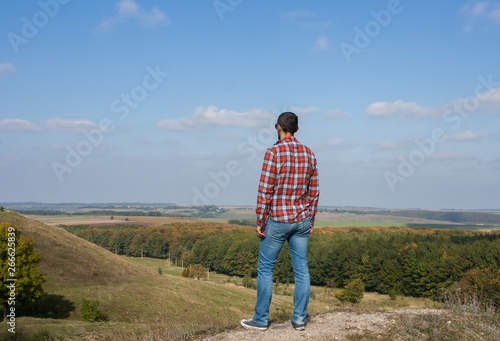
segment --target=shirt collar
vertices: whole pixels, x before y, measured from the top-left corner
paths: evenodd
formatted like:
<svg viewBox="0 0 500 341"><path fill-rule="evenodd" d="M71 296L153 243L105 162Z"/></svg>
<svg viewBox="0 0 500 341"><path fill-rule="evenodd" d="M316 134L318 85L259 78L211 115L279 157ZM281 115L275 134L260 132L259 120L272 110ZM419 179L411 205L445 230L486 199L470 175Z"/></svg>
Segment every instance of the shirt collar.
<svg viewBox="0 0 500 341"><path fill-rule="evenodd" d="M283 143L289 141L297 141L295 137L293 136L287 136L289 137L285 137L278 141L278 143Z"/></svg>

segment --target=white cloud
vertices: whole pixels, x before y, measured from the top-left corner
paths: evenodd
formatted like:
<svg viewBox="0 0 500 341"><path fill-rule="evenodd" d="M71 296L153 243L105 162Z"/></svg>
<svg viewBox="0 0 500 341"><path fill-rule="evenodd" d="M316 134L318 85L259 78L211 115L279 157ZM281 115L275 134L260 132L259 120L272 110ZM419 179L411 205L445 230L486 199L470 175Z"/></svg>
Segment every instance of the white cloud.
<svg viewBox="0 0 500 341"><path fill-rule="evenodd" d="M484 134L480 133L476 133L469 131L465 132L455 133L447 136L445 138L446 141L477 141L482 139L484 135Z"/></svg>
<svg viewBox="0 0 500 341"><path fill-rule="evenodd" d="M465 26L465 31L470 31L474 27L473 23L478 20L483 19L492 19L497 22L500 21L500 3L497 1L483 1L471 0L462 7L460 11L461 13L465 14L468 22Z"/></svg>
<svg viewBox="0 0 500 341"><path fill-rule="evenodd" d="M323 115L324 118L330 119L334 119L343 117L347 117L351 116L347 113L339 109L332 109L334 110L329 110L324 112Z"/></svg>
<svg viewBox="0 0 500 341"><path fill-rule="evenodd" d="M329 46L328 38L324 36L321 36L317 38L314 48L313 47L314 51L320 51L328 48Z"/></svg>
<svg viewBox="0 0 500 341"><path fill-rule="evenodd" d="M197 127L193 118L188 118L182 117L184 118L176 119L166 119L159 122L157 124L158 127L165 130L180 131L191 131L201 127Z"/></svg>
<svg viewBox="0 0 500 341"><path fill-rule="evenodd" d="M500 21L500 7L499 7L495 9L490 12L489 12L488 16L491 18L492 18L496 21Z"/></svg>
<svg viewBox="0 0 500 341"><path fill-rule="evenodd" d="M0 63L0 78L2 78L12 76L17 76L17 72L15 68L12 64L7 62L8 63Z"/></svg>
<svg viewBox="0 0 500 341"><path fill-rule="evenodd" d="M392 102L376 102L371 104L366 108L366 112L369 116L376 117L386 117L401 116L405 118L413 118L422 119L443 117L447 112L452 113L456 112L470 114L480 112L500 114L500 87L491 89L485 92L477 94L477 96L468 98L460 98L450 101L447 105L440 107L433 106L425 107L415 102L406 102L399 100Z"/></svg>
<svg viewBox="0 0 500 341"><path fill-rule="evenodd" d="M397 114L401 114L412 117L417 118L427 118L434 117L439 115L439 109L431 107L425 108L415 102L405 102L401 100L398 100L394 102L376 102L369 105L366 110L367 114L371 116L378 117L386 117L393 116Z"/></svg>
<svg viewBox="0 0 500 341"><path fill-rule="evenodd" d="M375 149L384 150L392 150L400 148L400 144L399 146L395 141L391 140L387 140L379 143L373 144L373 146Z"/></svg>
<svg viewBox="0 0 500 341"><path fill-rule="evenodd" d="M351 140L346 140L341 138L335 137L337 138L332 138L327 141L327 145L329 146L338 147L354 147L359 145L359 141Z"/></svg>
<svg viewBox="0 0 500 341"><path fill-rule="evenodd" d="M85 130L93 129L98 128L97 124L89 120L84 119L80 120L66 120L57 118L47 119L46 123L50 128L55 130L67 132L81 132Z"/></svg>
<svg viewBox="0 0 500 341"><path fill-rule="evenodd" d="M290 109L290 111L300 116L303 115L309 115L318 111L319 109L316 107L309 107L303 108L291 106Z"/></svg>
<svg viewBox="0 0 500 341"><path fill-rule="evenodd" d="M268 126L270 121L275 120L275 116L269 112L259 109L252 110L248 112L240 113L234 111L223 109L219 110L216 106L212 105L207 107L200 106L195 109L191 118L184 117L177 119L166 119L157 123L157 125L160 129L179 131L191 131L200 130L206 127L206 125L257 128Z"/></svg>
<svg viewBox="0 0 500 341"><path fill-rule="evenodd" d="M474 16L479 16L483 15L486 11L488 4L486 1L479 1L473 6L471 11Z"/></svg>
<svg viewBox="0 0 500 341"><path fill-rule="evenodd" d="M480 110L491 113L495 113L500 114L500 86L499 88L495 88L481 94L476 97L478 101L478 110Z"/></svg>
<svg viewBox="0 0 500 341"><path fill-rule="evenodd" d="M115 26L126 21L131 18L135 18L137 20L143 25L148 26L152 26L164 23L168 25L170 22L169 18L162 12L158 9L154 8L150 11L146 11L140 7L134 0L120 0L116 5L117 12L114 16L103 20L97 28L102 31L107 31L111 29Z"/></svg>
<svg viewBox="0 0 500 341"><path fill-rule="evenodd" d="M4 131L25 132L36 132L41 131L41 128L34 124L26 120L22 119L5 119L1 121L0 122L0 131Z"/></svg>

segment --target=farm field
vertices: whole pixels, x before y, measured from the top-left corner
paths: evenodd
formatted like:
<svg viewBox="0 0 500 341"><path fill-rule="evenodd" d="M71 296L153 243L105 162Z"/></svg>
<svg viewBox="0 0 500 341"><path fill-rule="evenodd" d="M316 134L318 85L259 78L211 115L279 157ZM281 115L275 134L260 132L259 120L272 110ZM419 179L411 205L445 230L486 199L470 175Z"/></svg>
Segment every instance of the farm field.
<svg viewBox="0 0 500 341"><path fill-rule="evenodd" d="M152 225L160 225L181 222L198 222L228 223L232 220L238 220L250 222L255 220L255 213L253 208L232 207L234 208L226 208L225 212L216 217L199 217L187 216L183 217L167 216L148 216L120 215L119 212L127 212L127 210L115 210L109 215L75 214L47 215L26 214L27 217L41 221L55 226L62 225L96 225L119 224ZM319 211L316 217L316 227L389 227L393 226L398 227L404 226L411 227L424 227L442 229L467 230L487 231L492 230L499 230L500 226L489 224L464 224L448 221L390 215L366 213L354 213L344 212L340 213L332 212L325 212ZM193 210L180 209L175 211L175 214L193 214ZM174 215L171 210L159 211L163 213Z"/></svg>
<svg viewBox="0 0 500 341"><path fill-rule="evenodd" d="M193 222L203 220L198 218L161 217L133 216L113 216L113 219L110 219L111 216L80 215L73 215L69 216L67 215L61 216L39 215L26 215L27 217L53 225L78 225L82 224L91 225L122 224L151 225L159 225L177 222Z"/></svg>
<svg viewBox="0 0 500 341"><path fill-rule="evenodd" d="M236 226L226 223L235 218L245 219L245 214L238 215L238 209L224 211L231 217L202 218L158 217L123 215L106 216L82 215L36 216L50 224L10 211L0 212L0 221L17 226L23 234L33 238L35 247L41 257L39 268L47 280L43 285L48 298L17 318L17 326L27 340L105 340L109 341L163 339L167 340L198 339L227 330L238 331L240 319L252 316L257 291L244 285L245 268L240 269L238 264L245 266L250 264L248 251L258 240L249 226ZM373 327L378 313L402 311L418 314L425 310L428 318L445 307L441 301L425 296L413 297L402 292L387 293L383 291L364 292L362 303L354 304L340 301L333 295L344 287L338 277L332 285L315 278L308 312L319 322L326 314L332 313L347 319L356 319L361 313ZM334 260L339 251L351 249L341 246L342 240L356 238L360 251L373 253L375 261L378 248L368 249L371 232L380 237L394 232L396 236L417 240L415 244L402 243L397 248L408 252L394 254L402 265L411 257L413 250L420 252L428 250L422 242L437 234L444 236L451 233L465 240L478 232L465 232L414 230L403 226L391 228L380 226L381 222L356 222L365 228L344 227L353 222L346 219L361 215L340 213L346 220L336 227L328 228L333 222L323 221L325 229L314 235L314 250L320 250L311 257L311 274L322 275L318 270L322 260L318 256L330 253ZM123 232L131 238L137 232L149 234L148 240L170 236L161 244L169 246L168 252L159 258L146 257L146 252L155 252L155 244L149 244L138 235L133 241L142 241L141 248L130 245L128 253L112 251L108 242L103 248L68 231L91 232L94 237L107 235L117 237ZM282 328L281 323L288 323L293 305L293 283L287 279L286 263L281 262L277 276L281 278L276 286L271 309L272 328ZM226 247L225 251L215 251L214 255L222 255L225 269L219 270L215 262L207 278L195 279L182 276L183 267L190 264L201 264L197 257L203 254L204 238L216 238L206 241L211 249ZM98 301L106 320L94 322L84 320L82 310L85 299ZM368 284L378 279L358 262L341 271L361 271ZM491 233L491 240L477 240L487 247L494 247L495 233ZM370 261L365 255L353 253L348 259ZM477 314L467 328L473 328L483 316ZM132 224L146 224L158 225L136 229ZM339 260L331 269L338 269L346 262ZM462 315L456 314L445 319L455 321ZM445 257L459 257L458 253L448 252ZM493 321L492 334L496 333L497 321ZM436 243L430 249L434 250L442 244ZM338 276L332 270L326 276ZM226 259L234 262L229 269ZM170 259L170 251L175 255L175 259ZM63 221L67 227L58 227ZM441 224L456 226L460 224ZM486 252L489 256L498 257Z"/></svg>

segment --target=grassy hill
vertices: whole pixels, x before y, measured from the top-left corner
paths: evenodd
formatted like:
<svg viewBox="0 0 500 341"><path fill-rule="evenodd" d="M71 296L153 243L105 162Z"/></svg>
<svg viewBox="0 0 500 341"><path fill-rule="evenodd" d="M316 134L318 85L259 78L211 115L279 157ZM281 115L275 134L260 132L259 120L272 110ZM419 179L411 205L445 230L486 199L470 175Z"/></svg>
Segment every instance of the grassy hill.
<svg viewBox="0 0 500 341"><path fill-rule="evenodd" d="M149 338L176 339L208 329L217 329L237 324L241 318L252 316L255 302L256 291L238 286L232 286L205 281L200 281L166 274L161 275L155 270L114 254L98 246L77 237L57 227L33 220L12 211L0 212L0 221L17 226L23 235L33 238L35 247L41 256L39 270L47 279L44 288L48 295L47 300L31 309L25 316L17 318L17 339L42 339L46 336L77 339L110 340L144 340ZM107 322L94 323L82 321L80 310L81 304L84 299L98 300L104 313L109 317ZM291 297L275 295L272 307L272 316L278 316L284 312L291 313L293 303ZM311 303L311 313L317 313L325 310L324 303ZM0 332L0 339L5 339L7 332L5 327Z"/></svg>

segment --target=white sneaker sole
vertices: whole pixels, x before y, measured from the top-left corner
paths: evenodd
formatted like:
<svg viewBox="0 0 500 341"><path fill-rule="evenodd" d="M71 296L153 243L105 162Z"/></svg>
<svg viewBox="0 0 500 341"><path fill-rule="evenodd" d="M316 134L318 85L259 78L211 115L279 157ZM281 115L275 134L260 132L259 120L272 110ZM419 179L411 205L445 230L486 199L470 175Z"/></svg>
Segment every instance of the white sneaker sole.
<svg viewBox="0 0 500 341"><path fill-rule="evenodd" d="M248 329L256 330L261 331L265 331L269 328L265 327L261 327L248 325L243 322L248 320L241 320L240 324L245 328Z"/></svg>

